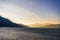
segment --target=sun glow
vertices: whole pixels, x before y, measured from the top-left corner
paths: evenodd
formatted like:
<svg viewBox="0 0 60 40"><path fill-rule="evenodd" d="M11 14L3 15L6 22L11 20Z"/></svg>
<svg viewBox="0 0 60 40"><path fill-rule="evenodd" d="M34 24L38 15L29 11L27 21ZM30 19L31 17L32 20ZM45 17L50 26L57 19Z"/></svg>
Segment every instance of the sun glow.
<svg viewBox="0 0 60 40"><path fill-rule="evenodd" d="M49 23L49 24L60 24L60 21L58 19L55 18L55 15L57 17L55 12L52 12L50 11L50 12L49 11L47 12L47 11L45 11L45 8L41 8L41 10L40 9L37 11L37 10L36 11L37 11L37 13L29 10L27 9L22 7L22 6L19 5L15 5L15 4L9 4L9 3L8 4L7 3L2 3L0 4L1 7L0 7L0 15L4 17L7 18L13 22L20 24L21 22L22 24L29 25L29 24L40 23L40 24ZM33 3L32 5L34 7ZM3 4L1 5L1 4ZM37 13L39 13L37 14ZM37 6L36 7L37 7ZM42 7L42 6L41 6ZM33 8L34 9L34 8ZM36 8L37 9L37 8ZM39 12L38 11L39 11ZM55 14L54 13L55 13ZM38 15L39 14L39 15Z"/></svg>
<svg viewBox="0 0 60 40"><path fill-rule="evenodd" d="M34 12L29 11L26 9L16 5L13 5L3 4L3 8L1 9L0 10L0 15L7 18L16 23L20 23L25 24L34 23L39 20L39 16L38 18L37 14L33 13Z"/></svg>

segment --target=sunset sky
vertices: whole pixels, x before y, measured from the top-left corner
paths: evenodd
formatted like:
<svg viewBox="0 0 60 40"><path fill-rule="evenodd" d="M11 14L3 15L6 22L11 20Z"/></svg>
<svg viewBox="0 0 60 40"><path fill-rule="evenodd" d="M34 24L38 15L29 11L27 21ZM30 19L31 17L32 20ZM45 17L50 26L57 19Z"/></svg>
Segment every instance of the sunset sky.
<svg viewBox="0 0 60 40"><path fill-rule="evenodd" d="M58 0L0 0L0 15L11 20L13 22L21 24L20 23L27 25L29 24L40 23L41 24L46 23L55 24L59 23L60 25L60 1Z"/></svg>

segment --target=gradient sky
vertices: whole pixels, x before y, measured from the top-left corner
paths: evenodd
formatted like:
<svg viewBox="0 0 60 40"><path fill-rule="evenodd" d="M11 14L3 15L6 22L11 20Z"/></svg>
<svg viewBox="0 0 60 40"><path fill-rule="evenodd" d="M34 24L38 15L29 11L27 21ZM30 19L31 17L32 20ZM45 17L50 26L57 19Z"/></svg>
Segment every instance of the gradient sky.
<svg viewBox="0 0 60 40"><path fill-rule="evenodd" d="M58 0L0 0L0 15L7 18L16 23L28 24L41 23L54 23L52 24L56 23L59 23L60 25L60 1Z"/></svg>

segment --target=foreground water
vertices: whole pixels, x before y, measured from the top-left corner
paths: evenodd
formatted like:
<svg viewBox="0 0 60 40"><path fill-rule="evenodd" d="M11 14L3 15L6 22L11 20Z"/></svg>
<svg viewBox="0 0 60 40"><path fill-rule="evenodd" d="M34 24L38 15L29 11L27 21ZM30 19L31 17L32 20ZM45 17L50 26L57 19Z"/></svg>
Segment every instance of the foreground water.
<svg viewBox="0 0 60 40"><path fill-rule="evenodd" d="M0 27L0 40L60 40L60 29L42 29L44 28L38 29L33 29L25 28L13 27Z"/></svg>

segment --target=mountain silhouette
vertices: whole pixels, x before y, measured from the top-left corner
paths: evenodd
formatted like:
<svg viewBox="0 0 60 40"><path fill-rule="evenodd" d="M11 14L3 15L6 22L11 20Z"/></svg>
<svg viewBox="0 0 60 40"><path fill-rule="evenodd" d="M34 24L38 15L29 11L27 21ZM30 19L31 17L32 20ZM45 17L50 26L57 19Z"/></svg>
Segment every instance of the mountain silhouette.
<svg viewBox="0 0 60 40"><path fill-rule="evenodd" d="M49 24L51 25L46 25L45 28L60 28L60 24Z"/></svg>
<svg viewBox="0 0 60 40"><path fill-rule="evenodd" d="M28 25L33 28L60 28L60 24L53 24L45 23L43 24L37 23L33 24Z"/></svg>
<svg viewBox="0 0 60 40"><path fill-rule="evenodd" d="M21 24L18 24L14 23L8 19L1 16L0 17L0 27L25 27Z"/></svg>

